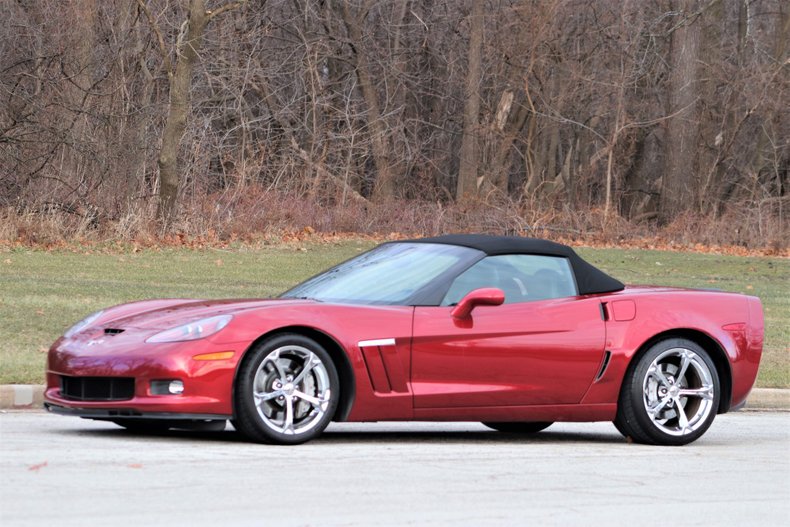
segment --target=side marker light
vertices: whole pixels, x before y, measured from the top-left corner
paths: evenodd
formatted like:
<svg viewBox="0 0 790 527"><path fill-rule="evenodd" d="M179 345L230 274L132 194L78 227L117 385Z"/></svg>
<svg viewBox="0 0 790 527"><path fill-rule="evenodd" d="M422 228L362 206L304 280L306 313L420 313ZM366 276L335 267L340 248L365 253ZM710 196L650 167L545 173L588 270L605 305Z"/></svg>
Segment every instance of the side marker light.
<svg viewBox="0 0 790 527"><path fill-rule="evenodd" d="M216 352L200 354L193 356L192 359L198 361L206 361L225 360L229 359L233 357L235 352L233 351L224 351L220 352Z"/></svg>

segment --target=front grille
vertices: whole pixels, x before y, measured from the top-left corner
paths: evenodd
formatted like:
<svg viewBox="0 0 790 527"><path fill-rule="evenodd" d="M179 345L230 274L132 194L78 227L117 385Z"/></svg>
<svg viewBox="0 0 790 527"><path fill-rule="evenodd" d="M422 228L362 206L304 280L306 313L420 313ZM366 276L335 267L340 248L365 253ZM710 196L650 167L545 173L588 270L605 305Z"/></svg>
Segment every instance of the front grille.
<svg viewBox="0 0 790 527"><path fill-rule="evenodd" d="M134 378L112 377L73 377L61 376L61 396L67 399L83 401L115 401L132 399L134 395L134 387L135 383Z"/></svg>

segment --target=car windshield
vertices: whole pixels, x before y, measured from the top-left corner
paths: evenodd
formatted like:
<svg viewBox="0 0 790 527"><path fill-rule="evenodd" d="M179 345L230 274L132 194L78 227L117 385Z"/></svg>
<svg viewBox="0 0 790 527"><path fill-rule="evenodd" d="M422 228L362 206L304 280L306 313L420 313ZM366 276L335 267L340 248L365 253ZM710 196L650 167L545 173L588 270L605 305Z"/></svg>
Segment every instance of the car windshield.
<svg viewBox="0 0 790 527"><path fill-rule="evenodd" d="M281 298L306 298L328 302L362 304L409 305L422 291L471 264L482 256L479 251L454 245L404 242L400 243L387 243L343 263L306 281L283 294Z"/></svg>

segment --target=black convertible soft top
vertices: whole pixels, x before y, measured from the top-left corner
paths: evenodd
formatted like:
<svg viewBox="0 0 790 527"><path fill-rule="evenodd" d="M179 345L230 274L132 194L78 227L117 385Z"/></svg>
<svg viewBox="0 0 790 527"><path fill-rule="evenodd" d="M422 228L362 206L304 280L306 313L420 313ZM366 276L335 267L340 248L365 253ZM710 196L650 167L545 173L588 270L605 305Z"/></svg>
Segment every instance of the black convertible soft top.
<svg viewBox="0 0 790 527"><path fill-rule="evenodd" d="M472 248L483 252L490 256L509 254L529 254L566 257L570 261L577 283L579 294L592 294L619 291L625 288L623 283L611 277L582 259L573 249L565 245L541 239L509 236L497 236L477 234L450 234L436 237L406 240L411 243L433 243L462 246Z"/></svg>

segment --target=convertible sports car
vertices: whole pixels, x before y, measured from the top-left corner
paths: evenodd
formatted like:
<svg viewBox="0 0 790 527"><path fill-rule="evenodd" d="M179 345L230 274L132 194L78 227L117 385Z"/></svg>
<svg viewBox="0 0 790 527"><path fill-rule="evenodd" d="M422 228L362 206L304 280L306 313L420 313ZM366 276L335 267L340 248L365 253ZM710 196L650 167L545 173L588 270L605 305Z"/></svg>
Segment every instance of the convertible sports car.
<svg viewBox="0 0 790 527"><path fill-rule="evenodd" d="M132 430L221 427L230 419L237 430L255 442L298 444L318 436L331 421L431 420L479 421L498 431L527 434L538 432L556 421L612 421L622 434L641 444L683 445L698 439L710 426L716 414L742 407L755 381L763 344L763 313L759 298L730 293L657 287L626 286L584 261L570 247L538 239L448 234L440 237L385 243L308 280L273 300L154 300L122 304L91 315L67 331L49 350L45 407L51 412L113 422Z"/></svg>

